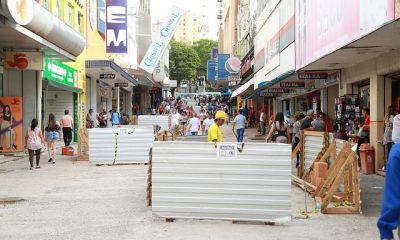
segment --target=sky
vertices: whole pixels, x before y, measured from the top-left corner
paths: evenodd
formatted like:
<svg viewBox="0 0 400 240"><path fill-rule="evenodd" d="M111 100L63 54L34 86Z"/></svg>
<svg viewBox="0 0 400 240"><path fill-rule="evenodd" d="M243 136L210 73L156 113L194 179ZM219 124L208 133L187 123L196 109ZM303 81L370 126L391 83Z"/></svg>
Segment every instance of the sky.
<svg viewBox="0 0 400 240"><path fill-rule="evenodd" d="M159 21L163 21L169 10L173 5L175 5L186 11L191 11L197 13L200 18L202 15L202 1L206 2L205 3L206 23L210 27L210 31L207 37L211 39L217 40L217 33L219 25L219 22L217 18L218 6L217 0L151 0L151 12L152 22L155 23Z"/></svg>

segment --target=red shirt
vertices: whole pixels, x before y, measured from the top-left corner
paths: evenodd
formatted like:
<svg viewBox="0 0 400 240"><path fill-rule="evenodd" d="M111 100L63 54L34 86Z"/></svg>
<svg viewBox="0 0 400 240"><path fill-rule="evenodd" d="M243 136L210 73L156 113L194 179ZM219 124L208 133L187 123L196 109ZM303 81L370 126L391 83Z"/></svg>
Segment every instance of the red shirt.
<svg viewBox="0 0 400 240"><path fill-rule="evenodd" d="M364 125L365 125L369 126L370 124L370 116L367 116L365 120Z"/></svg>

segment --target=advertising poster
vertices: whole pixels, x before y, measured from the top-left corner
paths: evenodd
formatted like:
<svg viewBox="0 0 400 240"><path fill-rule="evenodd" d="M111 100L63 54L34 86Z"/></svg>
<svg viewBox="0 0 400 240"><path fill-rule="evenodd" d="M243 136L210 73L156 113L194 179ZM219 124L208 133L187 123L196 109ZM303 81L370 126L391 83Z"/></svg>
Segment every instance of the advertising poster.
<svg viewBox="0 0 400 240"><path fill-rule="evenodd" d="M23 120L22 101L22 97L0 97L0 129L1 127L0 136L0 152L4 153L9 152L23 152L23 125L22 127Z"/></svg>

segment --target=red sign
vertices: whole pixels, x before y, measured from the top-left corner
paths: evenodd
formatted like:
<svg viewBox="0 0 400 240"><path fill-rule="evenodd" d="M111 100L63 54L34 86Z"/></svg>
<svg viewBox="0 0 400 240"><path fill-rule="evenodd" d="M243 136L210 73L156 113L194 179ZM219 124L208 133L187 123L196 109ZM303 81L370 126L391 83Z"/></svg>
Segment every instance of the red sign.
<svg viewBox="0 0 400 240"><path fill-rule="evenodd" d="M305 82L301 82L298 81L294 82L281 82L280 85L281 88L304 88L305 86Z"/></svg>

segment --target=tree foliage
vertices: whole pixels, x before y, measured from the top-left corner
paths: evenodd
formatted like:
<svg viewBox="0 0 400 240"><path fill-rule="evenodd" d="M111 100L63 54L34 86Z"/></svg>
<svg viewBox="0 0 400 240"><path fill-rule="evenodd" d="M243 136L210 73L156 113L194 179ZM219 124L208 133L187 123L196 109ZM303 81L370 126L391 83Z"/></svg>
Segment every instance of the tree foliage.
<svg viewBox="0 0 400 240"><path fill-rule="evenodd" d="M177 81L178 86L180 86L181 82L189 84L193 83L197 76L197 70L200 64L200 59L198 55L194 49L190 46L184 43L175 41L173 40L171 43L171 47L169 55L170 78Z"/></svg>
<svg viewBox="0 0 400 240"><path fill-rule="evenodd" d="M211 57L211 51L213 47L218 47L218 42L213 40L207 39L200 39L200 40L193 43L193 48L197 53L200 59L200 68L201 72L198 74L204 75L206 74L207 64L208 61Z"/></svg>

